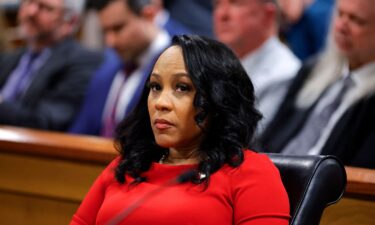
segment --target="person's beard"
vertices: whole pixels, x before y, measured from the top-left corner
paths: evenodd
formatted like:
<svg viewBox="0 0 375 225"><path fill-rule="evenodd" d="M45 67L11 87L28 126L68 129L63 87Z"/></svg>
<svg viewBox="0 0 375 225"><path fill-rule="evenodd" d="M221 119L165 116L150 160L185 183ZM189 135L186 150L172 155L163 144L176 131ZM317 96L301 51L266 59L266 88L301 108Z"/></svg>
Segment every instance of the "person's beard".
<svg viewBox="0 0 375 225"><path fill-rule="evenodd" d="M57 24L54 28L50 30L46 30L41 27L39 23L34 18L30 17L24 19L23 23L28 23L25 28L23 25L21 25L21 32L20 30L21 38L23 39L29 43L47 43L54 42L56 38L57 40L59 29L61 25L62 24ZM30 35L30 30L29 32L30 26L33 31Z"/></svg>

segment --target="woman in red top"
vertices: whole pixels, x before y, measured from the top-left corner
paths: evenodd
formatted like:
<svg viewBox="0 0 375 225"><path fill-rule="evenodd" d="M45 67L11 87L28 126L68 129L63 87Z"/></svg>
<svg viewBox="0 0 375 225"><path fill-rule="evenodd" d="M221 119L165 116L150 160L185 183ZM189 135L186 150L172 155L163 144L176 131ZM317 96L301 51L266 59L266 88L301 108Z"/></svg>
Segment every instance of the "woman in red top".
<svg viewBox="0 0 375 225"><path fill-rule="evenodd" d="M252 137L261 116L254 106L254 92L252 83L236 56L224 45L217 41L197 36L183 36L174 36L172 45L162 53L156 62L140 102L135 110L118 128L116 142L121 155L110 164L97 179L74 216L70 225L110 225L114 224L139 225L184 225L287 225L289 221L289 202L278 171L267 156L250 150Z"/></svg>

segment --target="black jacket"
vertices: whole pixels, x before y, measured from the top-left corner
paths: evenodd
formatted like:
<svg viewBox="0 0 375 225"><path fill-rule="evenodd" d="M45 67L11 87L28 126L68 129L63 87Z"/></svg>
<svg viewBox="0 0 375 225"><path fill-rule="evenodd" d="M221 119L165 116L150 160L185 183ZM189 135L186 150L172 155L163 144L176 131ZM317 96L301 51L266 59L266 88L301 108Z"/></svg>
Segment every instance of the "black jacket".
<svg viewBox="0 0 375 225"><path fill-rule="evenodd" d="M375 95L373 91L350 107L342 116L336 124L322 150L321 154L326 155L334 155L341 159L345 165L371 168L375 168ZM311 70L317 61L313 60L305 64L301 69L290 87L286 97L280 107L279 111L264 132L258 141L262 150L266 152L280 152L288 143L300 130L303 126L316 103L305 109L296 109L295 104L296 98L301 89L311 73Z"/></svg>
<svg viewBox="0 0 375 225"><path fill-rule="evenodd" d="M101 61L101 55L87 50L71 38L69 38L61 42L51 48L51 55L34 76L30 84L24 94L16 101L8 102L4 101L0 103L0 124L20 126L52 130L65 130L72 121L79 108L88 83L92 74ZM4 86L9 76L17 65L25 49L22 49L15 52L1 55L0 60L0 90Z"/></svg>

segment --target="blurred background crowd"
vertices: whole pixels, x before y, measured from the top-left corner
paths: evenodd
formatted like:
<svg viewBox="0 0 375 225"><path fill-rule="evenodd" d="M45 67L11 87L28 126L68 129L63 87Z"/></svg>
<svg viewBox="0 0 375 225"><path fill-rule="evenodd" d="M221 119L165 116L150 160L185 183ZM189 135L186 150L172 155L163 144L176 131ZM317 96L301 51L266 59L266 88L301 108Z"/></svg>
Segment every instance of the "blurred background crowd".
<svg viewBox="0 0 375 225"><path fill-rule="evenodd" d="M255 87L258 109L263 115L255 141L259 151L289 154L330 154L338 156L346 165L375 168L375 8L370 0L151 0L0 0L0 124L107 137L113 137L116 125L132 111L139 98L153 64L161 51L168 46L173 35L186 34L204 35L218 40L229 46L240 59Z"/></svg>

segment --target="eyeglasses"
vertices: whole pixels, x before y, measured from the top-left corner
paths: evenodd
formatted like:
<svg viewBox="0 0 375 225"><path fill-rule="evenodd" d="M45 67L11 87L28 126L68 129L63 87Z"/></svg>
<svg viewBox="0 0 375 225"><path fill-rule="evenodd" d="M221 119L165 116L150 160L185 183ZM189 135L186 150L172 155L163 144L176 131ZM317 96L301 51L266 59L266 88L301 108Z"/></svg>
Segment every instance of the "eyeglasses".
<svg viewBox="0 0 375 225"><path fill-rule="evenodd" d="M48 1L36 0L22 0L21 3L22 4L28 6L26 5L30 5L35 4L37 6L39 10L45 12L52 13L56 11L64 10L63 6L54 5L49 3Z"/></svg>

